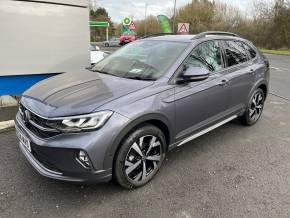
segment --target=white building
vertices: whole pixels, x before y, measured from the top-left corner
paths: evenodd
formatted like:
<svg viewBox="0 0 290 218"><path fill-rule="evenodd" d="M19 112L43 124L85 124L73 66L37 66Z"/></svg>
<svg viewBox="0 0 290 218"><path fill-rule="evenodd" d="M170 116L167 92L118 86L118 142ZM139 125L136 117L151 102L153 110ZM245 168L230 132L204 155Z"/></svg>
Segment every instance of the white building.
<svg viewBox="0 0 290 218"><path fill-rule="evenodd" d="M88 0L29 0L25 1L17 0L1 0L0 5L0 95L9 94L16 94L32 85L36 81L50 74L73 71L90 66L89 49L89 19ZM14 92L11 84L18 86ZM13 81L8 79L13 77Z"/></svg>

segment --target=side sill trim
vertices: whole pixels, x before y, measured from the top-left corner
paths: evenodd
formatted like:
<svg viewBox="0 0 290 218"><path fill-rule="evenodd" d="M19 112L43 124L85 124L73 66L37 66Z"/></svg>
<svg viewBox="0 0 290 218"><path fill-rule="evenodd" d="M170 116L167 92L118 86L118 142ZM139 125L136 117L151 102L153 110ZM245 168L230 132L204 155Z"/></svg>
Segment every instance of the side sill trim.
<svg viewBox="0 0 290 218"><path fill-rule="evenodd" d="M205 134L225 124L238 117L236 116L238 115L233 115L235 116L232 116L218 123L214 124L214 125L207 128L201 131L190 136L179 143L177 144L177 148L178 147L194 139L199 137L200 136Z"/></svg>

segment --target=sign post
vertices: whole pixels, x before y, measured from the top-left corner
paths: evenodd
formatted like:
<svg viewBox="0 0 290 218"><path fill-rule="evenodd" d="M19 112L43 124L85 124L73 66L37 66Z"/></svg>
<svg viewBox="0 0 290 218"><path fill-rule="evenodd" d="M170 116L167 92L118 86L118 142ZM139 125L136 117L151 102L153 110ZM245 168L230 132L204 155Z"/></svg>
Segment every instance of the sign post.
<svg viewBox="0 0 290 218"><path fill-rule="evenodd" d="M109 40L108 37L109 39L108 34L108 29L110 25L109 22L105 22L104 20L104 22L94 21L90 21L90 24L89 22L90 27L106 27L106 38L107 42Z"/></svg>
<svg viewBox="0 0 290 218"><path fill-rule="evenodd" d="M189 34L189 23L178 23L178 33L181 34Z"/></svg>
<svg viewBox="0 0 290 218"><path fill-rule="evenodd" d="M136 35L135 30L136 32L137 27L135 23L132 19L133 18L127 17L125 17L122 22L123 26L123 33L127 33L131 35L134 34L132 35Z"/></svg>

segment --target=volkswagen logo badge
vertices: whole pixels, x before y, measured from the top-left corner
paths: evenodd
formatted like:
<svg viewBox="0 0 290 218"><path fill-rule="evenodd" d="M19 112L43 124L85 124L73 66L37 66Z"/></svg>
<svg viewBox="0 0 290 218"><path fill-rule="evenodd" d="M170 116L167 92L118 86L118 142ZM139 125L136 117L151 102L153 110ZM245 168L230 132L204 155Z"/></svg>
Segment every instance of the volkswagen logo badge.
<svg viewBox="0 0 290 218"><path fill-rule="evenodd" d="M25 110L23 114L23 119L24 123L28 123L28 122L30 119L30 112L27 110Z"/></svg>

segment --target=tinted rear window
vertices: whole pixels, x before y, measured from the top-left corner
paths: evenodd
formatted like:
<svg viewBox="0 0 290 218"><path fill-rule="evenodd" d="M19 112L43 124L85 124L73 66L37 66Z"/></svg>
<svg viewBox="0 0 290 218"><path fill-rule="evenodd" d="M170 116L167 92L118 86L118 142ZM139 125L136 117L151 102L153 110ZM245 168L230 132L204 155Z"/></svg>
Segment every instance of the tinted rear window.
<svg viewBox="0 0 290 218"><path fill-rule="evenodd" d="M248 45L246 43L242 42L243 46L245 49L245 51L246 49L249 54L251 59L255 58L257 54L255 50Z"/></svg>
<svg viewBox="0 0 290 218"><path fill-rule="evenodd" d="M237 42L230 40L226 40L228 41L224 41L225 47L225 52L227 64L228 67L240 64L248 61L248 55L246 51L243 46L239 45Z"/></svg>

